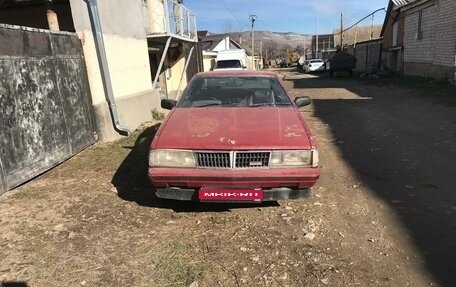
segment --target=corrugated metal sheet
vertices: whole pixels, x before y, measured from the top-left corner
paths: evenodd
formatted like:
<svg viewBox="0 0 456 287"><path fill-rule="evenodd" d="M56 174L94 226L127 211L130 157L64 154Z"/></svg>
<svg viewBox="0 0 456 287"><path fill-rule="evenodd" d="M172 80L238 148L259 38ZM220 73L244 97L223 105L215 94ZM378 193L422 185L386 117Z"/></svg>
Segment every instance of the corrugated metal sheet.
<svg viewBox="0 0 456 287"><path fill-rule="evenodd" d="M404 6L411 3L417 1L415 0L392 0L392 2L393 2L395 6Z"/></svg>
<svg viewBox="0 0 456 287"><path fill-rule="evenodd" d="M80 40L73 34L49 33L49 31L40 31L11 26L0 25L0 192L11 189L25 182L65 160L95 142L91 100Z"/></svg>
<svg viewBox="0 0 456 287"><path fill-rule="evenodd" d="M397 9L408 5L411 4L419 2L423 3L428 1L426 0L392 0L392 1L394 5L394 9Z"/></svg>

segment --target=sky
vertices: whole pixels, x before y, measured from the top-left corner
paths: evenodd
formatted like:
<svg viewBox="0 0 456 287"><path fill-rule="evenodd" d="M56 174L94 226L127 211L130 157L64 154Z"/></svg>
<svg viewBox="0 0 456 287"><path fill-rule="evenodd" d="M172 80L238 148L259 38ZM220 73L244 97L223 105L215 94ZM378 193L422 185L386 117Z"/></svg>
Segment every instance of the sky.
<svg viewBox="0 0 456 287"><path fill-rule="evenodd" d="M251 29L250 15L256 15L255 30L277 32L291 32L303 34L327 34L340 27L341 11L343 15L343 25L345 29L381 7L387 9L388 0L215 0L211 1L199 0L183 0L184 5L196 14L197 30L207 30L213 33L220 33L246 31ZM386 14L383 10L374 14L374 24L382 24ZM363 26L369 26L372 22L372 17L370 17L359 24Z"/></svg>

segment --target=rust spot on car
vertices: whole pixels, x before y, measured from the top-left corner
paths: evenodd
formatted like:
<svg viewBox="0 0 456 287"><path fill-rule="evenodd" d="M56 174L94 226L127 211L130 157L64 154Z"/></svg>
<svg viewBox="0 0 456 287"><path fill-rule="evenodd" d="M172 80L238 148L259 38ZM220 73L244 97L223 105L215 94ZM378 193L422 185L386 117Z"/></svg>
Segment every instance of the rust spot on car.
<svg viewBox="0 0 456 287"><path fill-rule="evenodd" d="M216 119L212 118L205 117L203 118L191 118L189 122L189 128L190 134L194 137L206 137L217 130L219 126L219 122Z"/></svg>
<svg viewBox="0 0 456 287"><path fill-rule="evenodd" d="M226 137L222 137L218 140L222 143L227 143L231 145L235 145L236 143L236 141L232 139L224 138Z"/></svg>
<svg viewBox="0 0 456 287"><path fill-rule="evenodd" d="M286 134L283 136L288 137L299 137L303 136L303 133L305 133L305 130L301 127L297 125L290 125L292 126L287 126L284 132Z"/></svg>

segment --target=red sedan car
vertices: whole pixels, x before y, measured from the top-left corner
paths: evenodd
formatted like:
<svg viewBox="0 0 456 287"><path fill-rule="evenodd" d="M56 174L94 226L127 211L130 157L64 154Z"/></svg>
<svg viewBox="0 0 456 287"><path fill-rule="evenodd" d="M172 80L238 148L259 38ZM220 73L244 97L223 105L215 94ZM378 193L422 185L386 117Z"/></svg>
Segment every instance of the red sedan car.
<svg viewBox="0 0 456 287"><path fill-rule="evenodd" d="M233 202L244 201L251 202L272 201L307 197L319 177L318 154L314 139L298 108L311 104L309 97L297 97L293 100L286 91L281 80L274 73L249 71L218 71L200 73L194 76L178 101L166 99L161 101L162 108L171 110L167 117L155 135L150 147L148 175L158 197L169 199L222 202L227 201Z"/></svg>

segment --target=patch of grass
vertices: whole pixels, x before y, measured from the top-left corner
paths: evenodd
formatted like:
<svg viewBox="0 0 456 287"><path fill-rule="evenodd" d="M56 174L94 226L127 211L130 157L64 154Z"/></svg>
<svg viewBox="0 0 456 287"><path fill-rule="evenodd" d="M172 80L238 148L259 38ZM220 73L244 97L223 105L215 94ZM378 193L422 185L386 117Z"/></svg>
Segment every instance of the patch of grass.
<svg viewBox="0 0 456 287"><path fill-rule="evenodd" d="M151 112L152 118L155 120L160 121L164 119L165 117L165 113L161 111L156 108L154 108Z"/></svg>
<svg viewBox="0 0 456 287"><path fill-rule="evenodd" d="M176 241L170 243L168 247L164 252L155 255L153 260L157 268L156 275L159 279L162 286L178 287L187 286L196 281L201 281L208 277L214 276L216 271L214 267L205 265L204 263L192 261L192 252L193 254L192 246L182 241Z"/></svg>

